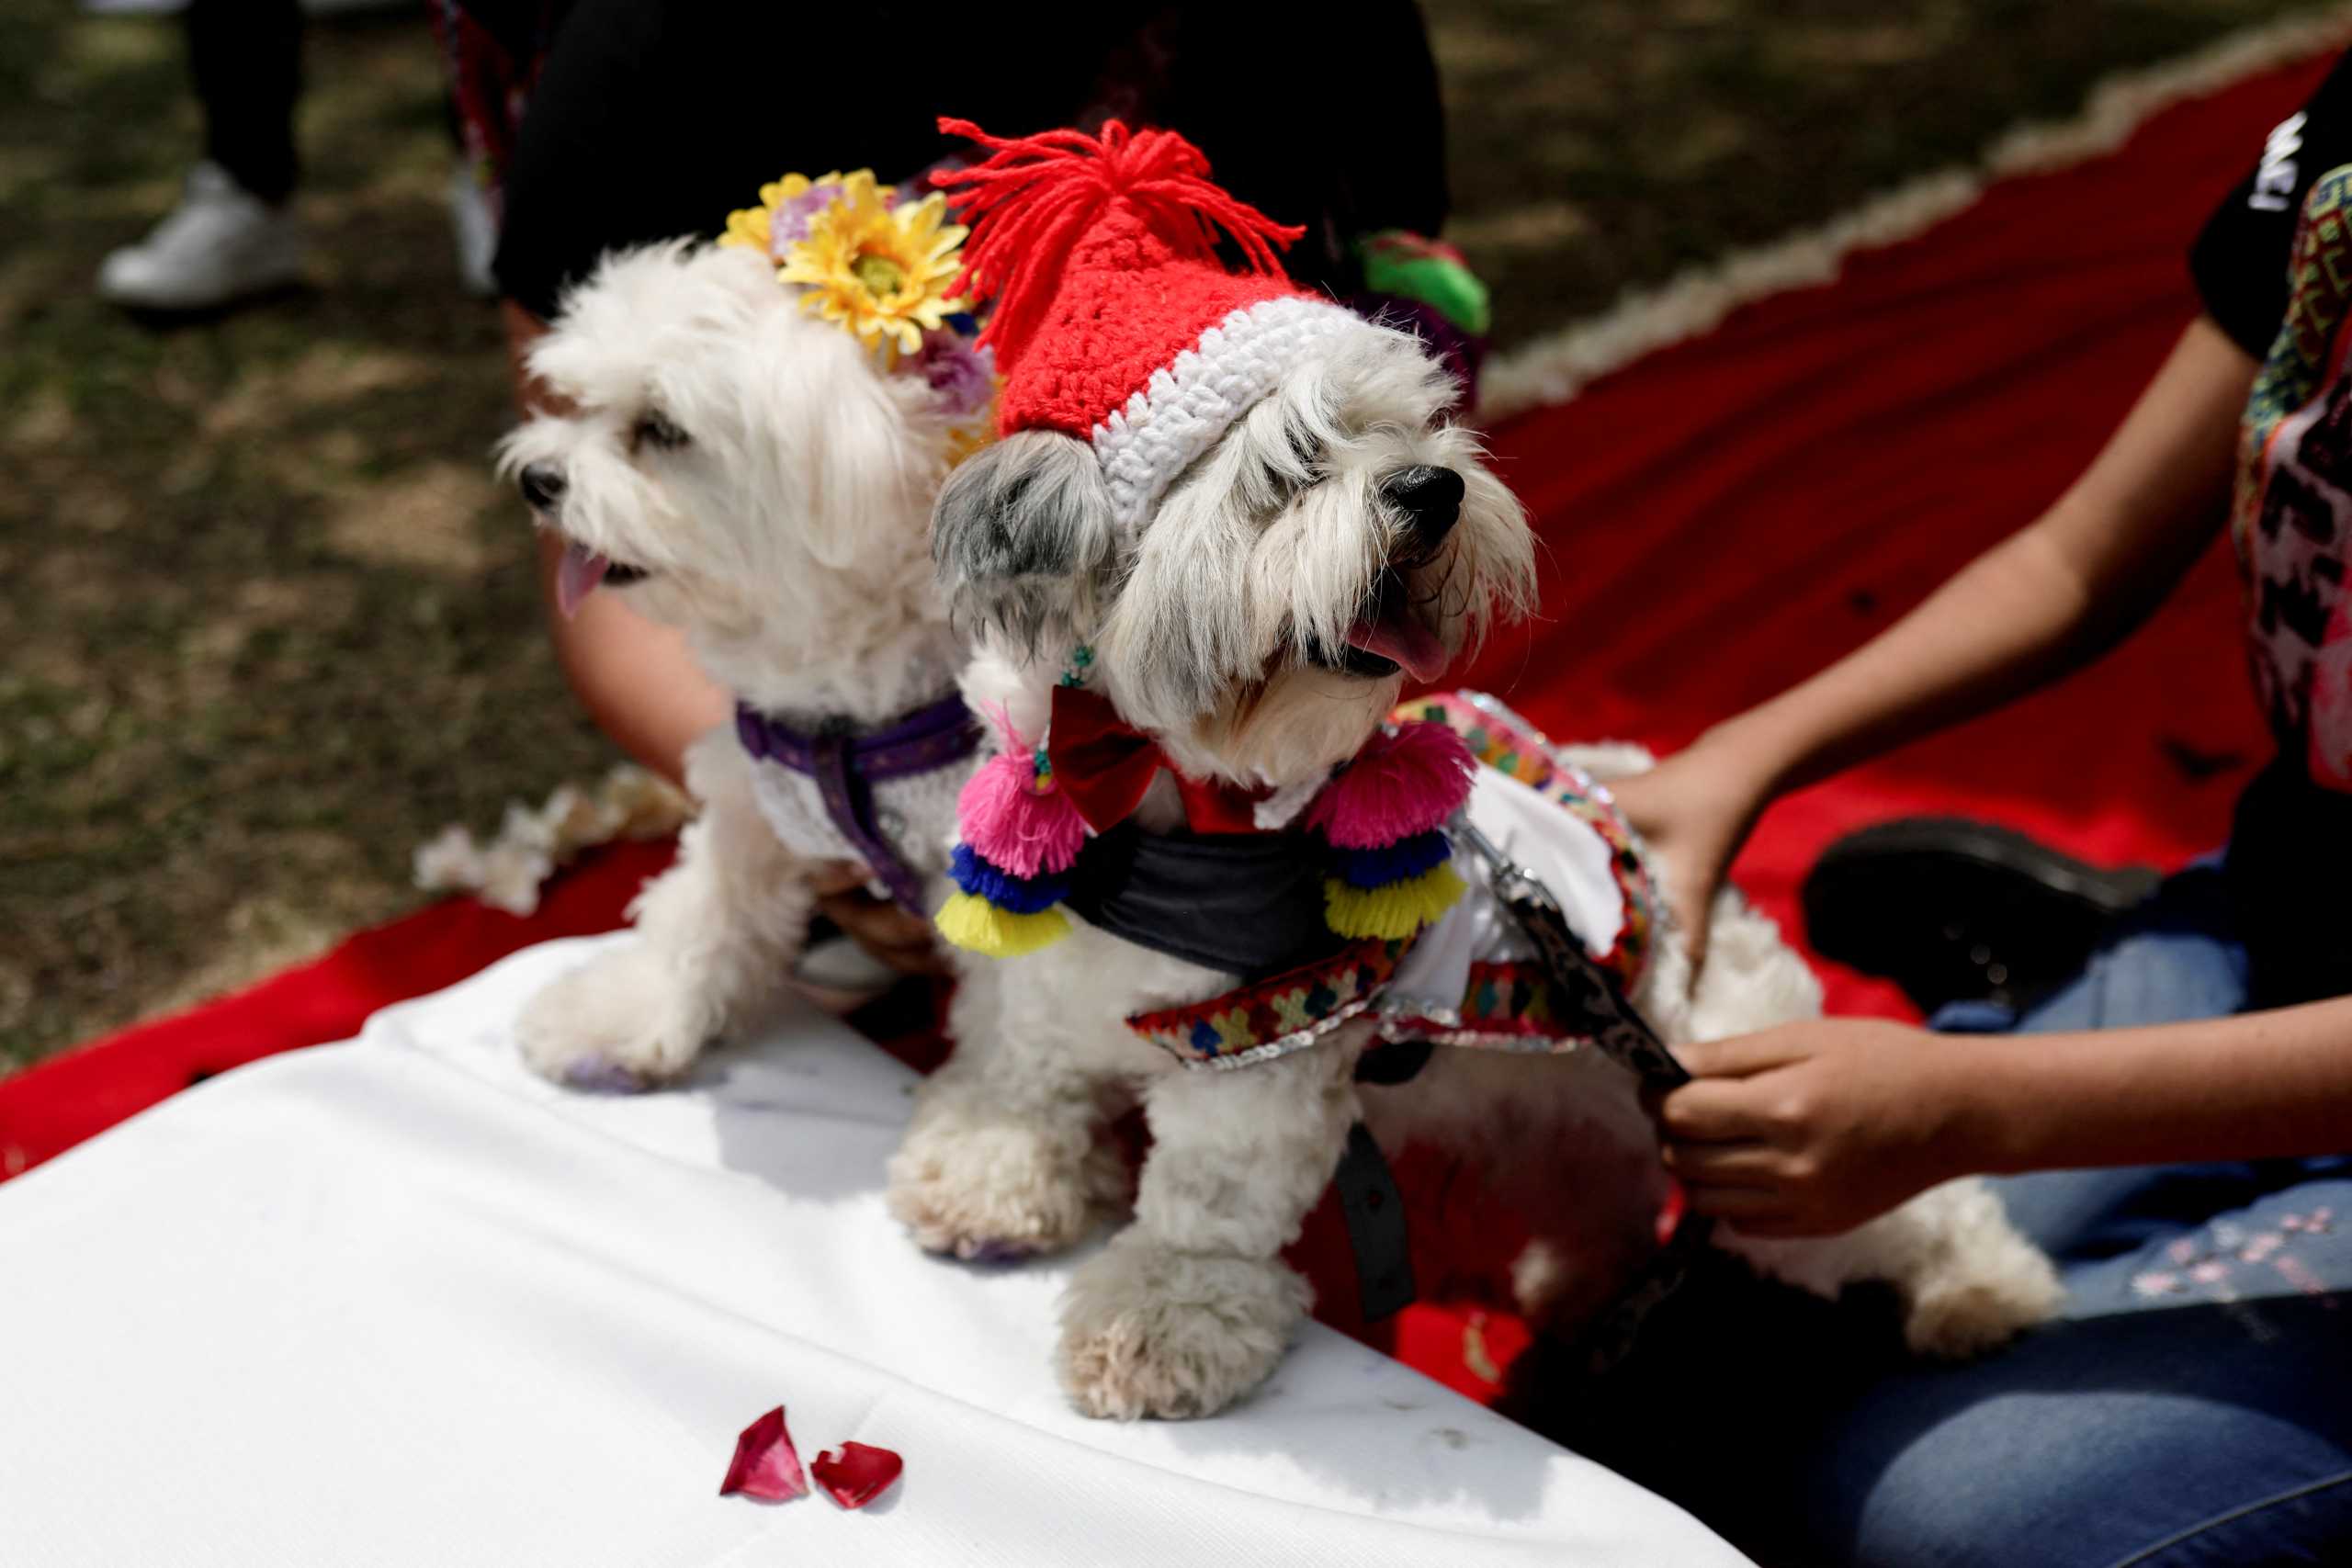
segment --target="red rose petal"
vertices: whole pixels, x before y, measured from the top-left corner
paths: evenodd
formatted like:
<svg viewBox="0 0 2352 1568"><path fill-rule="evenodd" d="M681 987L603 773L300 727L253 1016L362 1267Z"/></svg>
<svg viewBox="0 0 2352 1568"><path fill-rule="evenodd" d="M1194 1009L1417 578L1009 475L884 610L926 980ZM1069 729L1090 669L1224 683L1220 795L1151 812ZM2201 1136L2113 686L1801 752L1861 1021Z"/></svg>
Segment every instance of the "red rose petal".
<svg viewBox="0 0 2352 1568"><path fill-rule="evenodd" d="M817 1483L844 1509L860 1508L890 1486L903 1472L903 1458L894 1450L846 1440L839 1451L823 1450L808 1467Z"/></svg>
<svg viewBox="0 0 2352 1568"><path fill-rule="evenodd" d="M803 1466L786 1425L784 1406L780 1405L754 1420L741 1435L719 1495L726 1495L741 1493L768 1501L784 1501L805 1495L809 1488Z"/></svg>

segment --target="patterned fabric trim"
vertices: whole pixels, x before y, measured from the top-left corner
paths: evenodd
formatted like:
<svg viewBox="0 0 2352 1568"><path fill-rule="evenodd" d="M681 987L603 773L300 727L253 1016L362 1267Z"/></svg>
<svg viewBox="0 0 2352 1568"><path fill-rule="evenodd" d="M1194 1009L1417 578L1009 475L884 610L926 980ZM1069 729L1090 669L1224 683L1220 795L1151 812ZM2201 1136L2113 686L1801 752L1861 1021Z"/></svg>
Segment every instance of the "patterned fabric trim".
<svg viewBox="0 0 2352 1568"><path fill-rule="evenodd" d="M1611 950L1595 955L1630 992L1646 969L1660 899L1634 833L1607 787L1585 771L1559 760L1548 738L1507 706L1483 692L1431 694L1398 706L1391 719L1435 721L1456 730L1482 763L1538 791L1587 823L1611 850L1611 871L1623 900L1625 920Z"/></svg>
<svg viewBox="0 0 2352 1568"><path fill-rule="evenodd" d="M1330 957L1201 1003L1131 1017L1128 1026L1188 1066L1225 1070L1266 1062L1317 1043L1333 1031L1372 1009L1410 943L1365 941ZM1589 1042L1563 1010L1554 983L1538 962L1479 962L1472 964L1469 987L1460 1009L1442 1019L1402 1013L1384 1014L1377 1033L1385 1042L1425 1041L1445 1045L1550 1053L1577 1049Z"/></svg>
<svg viewBox="0 0 2352 1568"><path fill-rule="evenodd" d="M1452 1047L1494 1049L1530 1054L1562 1054L1592 1044L1592 1036L1563 1006L1556 987L1540 963L1513 961L1473 962L1467 993L1461 1007L1442 1018L1399 1010L1383 1014L1379 1034L1384 1043L1423 1042Z"/></svg>
<svg viewBox="0 0 2352 1568"><path fill-rule="evenodd" d="M1544 964L1538 962L1473 963L1470 985L1459 1014L1461 1032L1483 1035L1498 1034L1552 1038L1561 1021L1555 988Z"/></svg>
<svg viewBox="0 0 2352 1568"><path fill-rule="evenodd" d="M1127 1023L1137 1034L1191 1066L1227 1069L1270 1060L1317 1043L1332 1031L1366 1010L1390 978L1409 943L1365 939L1325 959L1292 969L1201 1003L1131 1016Z"/></svg>

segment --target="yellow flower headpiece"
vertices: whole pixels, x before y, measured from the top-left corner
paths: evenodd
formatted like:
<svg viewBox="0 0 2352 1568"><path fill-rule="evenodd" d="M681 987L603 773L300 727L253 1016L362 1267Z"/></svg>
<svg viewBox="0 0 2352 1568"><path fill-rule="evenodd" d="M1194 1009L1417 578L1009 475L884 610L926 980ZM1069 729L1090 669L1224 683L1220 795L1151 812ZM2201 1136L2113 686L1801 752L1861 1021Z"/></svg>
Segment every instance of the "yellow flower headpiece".
<svg viewBox="0 0 2352 1568"><path fill-rule="evenodd" d="M720 244L758 247L777 264L777 280L801 288L803 307L897 353L915 353L925 332L935 330L965 307L947 293L959 271L966 227L945 222L945 197L935 193L917 201L894 202L895 187L878 185L869 169L845 175L835 172L815 179L794 174L761 188L759 208L730 213Z"/></svg>

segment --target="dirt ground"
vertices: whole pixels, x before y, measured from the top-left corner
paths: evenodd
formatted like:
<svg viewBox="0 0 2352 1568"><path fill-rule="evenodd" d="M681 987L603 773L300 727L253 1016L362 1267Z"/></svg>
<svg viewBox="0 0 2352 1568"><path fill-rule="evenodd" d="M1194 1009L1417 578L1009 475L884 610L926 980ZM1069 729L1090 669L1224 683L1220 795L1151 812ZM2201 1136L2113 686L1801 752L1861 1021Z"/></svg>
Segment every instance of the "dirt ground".
<svg viewBox="0 0 2352 1568"><path fill-rule="evenodd" d="M414 905L410 852L447 821L492 826L503 803L604 769L613 754L570 705L540 641L526 521L488 478L485 450L510 415L493 310L458 289L444 197L450 165L435 56L420 17L402 12L314 26L300 130L309 172L301 206L318 242L311 290L220 321L159 331L109 310L88 289L98 259L168 209L198 136L176 28L165 22L85 17L58 0L0 0L0 1072L98 1031L235 986ZM1623 288L1823 219L1910 175L1966 159L2015 120L2069 113L2097 77L2307 6L2267 0L1429 0L1451 111L1457 240L1495 287L1505 344L1603 308Z"/></svg>

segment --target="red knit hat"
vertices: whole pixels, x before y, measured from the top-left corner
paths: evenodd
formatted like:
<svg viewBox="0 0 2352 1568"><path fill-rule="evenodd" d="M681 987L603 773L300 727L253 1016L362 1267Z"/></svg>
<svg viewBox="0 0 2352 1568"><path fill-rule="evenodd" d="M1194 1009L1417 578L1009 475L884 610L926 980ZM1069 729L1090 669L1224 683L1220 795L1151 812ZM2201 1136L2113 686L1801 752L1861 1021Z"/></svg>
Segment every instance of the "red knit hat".
<svg viewBox="0 0 2352 1568"><path fill-rule="evenodd" d="M1306 293L1283 276L1274 252L1300 236L1209 182L1206 157L1177 133L1106 123L1099 139L1069 130L1011 141L988 136L968 121L941 119L941 131L978 141L993 154L979 166L934 175L972 230L956 290L976 304L995 303L981 342L993 347L1005 383L1000 401L1000 433L1052 429L1092 444L1121 525L1140 523L1163 489L1304 356L1350 333L1379 331L1338 304ZM1240 247L1248 270L1229 272L1215 253L1220 229Z"/></svg>

